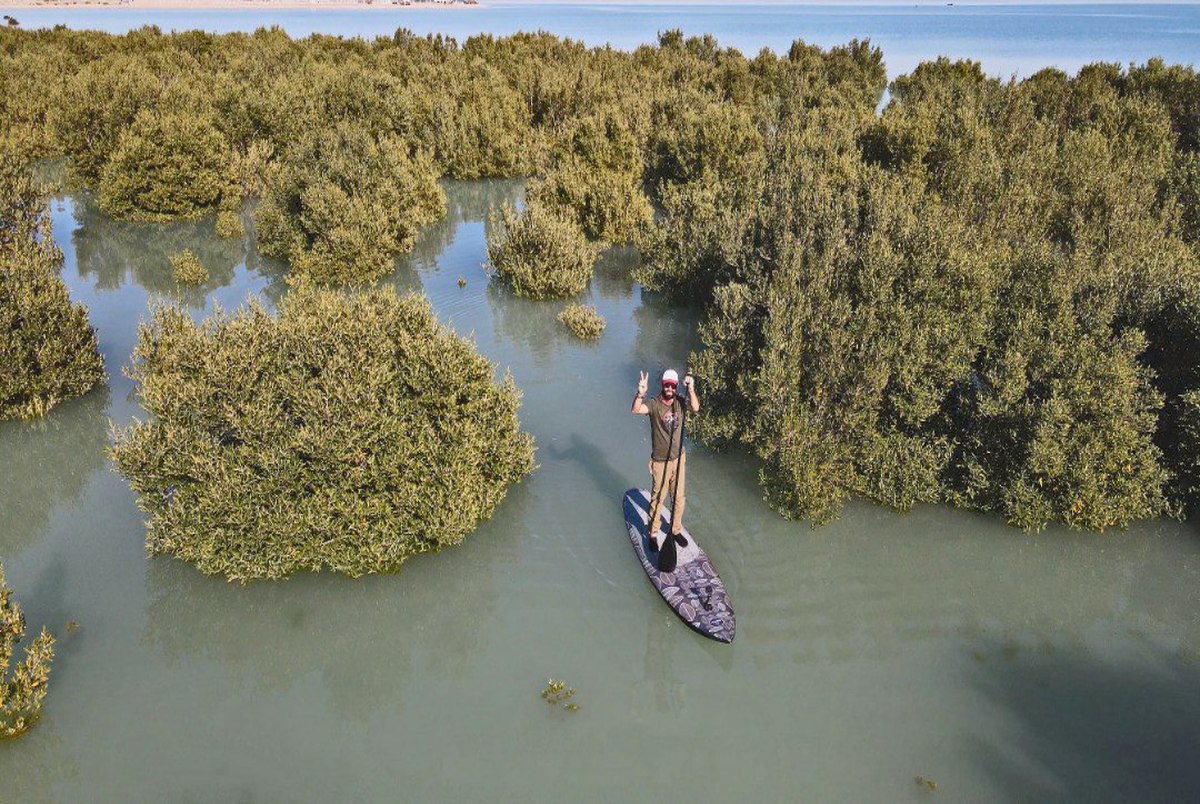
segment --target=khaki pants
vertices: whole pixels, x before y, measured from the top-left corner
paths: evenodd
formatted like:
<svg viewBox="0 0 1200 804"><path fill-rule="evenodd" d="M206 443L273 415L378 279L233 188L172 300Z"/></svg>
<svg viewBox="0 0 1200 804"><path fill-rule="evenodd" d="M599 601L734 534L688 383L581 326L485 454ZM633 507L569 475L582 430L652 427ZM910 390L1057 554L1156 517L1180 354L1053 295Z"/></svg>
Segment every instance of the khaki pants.
<svg viewBox="0 0 1200 804"><path fill-rule="evenodd" d="M686 453L681 453L680 459L668 461L650 461L649 468L653 479L651 493L649 517L649 532L652 536L658 529L660 513L667 494L672 494L671 505L672 509L671 534L681 533L685 499L686 463ZM677 492L675 486L675 476L677 465L679 475Z"/></svg>

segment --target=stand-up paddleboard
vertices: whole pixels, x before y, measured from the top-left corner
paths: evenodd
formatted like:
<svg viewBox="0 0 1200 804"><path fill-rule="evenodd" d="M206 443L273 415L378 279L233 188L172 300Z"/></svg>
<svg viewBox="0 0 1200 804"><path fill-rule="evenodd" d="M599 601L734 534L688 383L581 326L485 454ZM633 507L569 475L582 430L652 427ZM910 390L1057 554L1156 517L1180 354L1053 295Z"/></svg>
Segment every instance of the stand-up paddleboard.
<svg viewBox="0 0 1200 804"><path fill-rule="evenodd" d="M671 572L660 572L657 567L658 553L651 550L647 530L650 492L640 489L631 489L625 493L623 504L626 524L633 547L650 581L666 601L688 625L703 635L722 642L732 643L735 631L734 613L724 585L707 557L685 528L682 532L688 542L687 547L678 547L676 568ZM670 513L664 504L660 519L660 538L668 538Z"/></svg>

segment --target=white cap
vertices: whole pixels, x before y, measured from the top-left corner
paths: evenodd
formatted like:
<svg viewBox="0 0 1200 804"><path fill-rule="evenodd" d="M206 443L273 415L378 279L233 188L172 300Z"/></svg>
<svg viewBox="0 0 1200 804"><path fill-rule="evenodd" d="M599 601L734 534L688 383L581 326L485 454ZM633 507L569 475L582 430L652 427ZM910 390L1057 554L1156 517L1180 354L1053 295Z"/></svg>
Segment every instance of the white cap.
<svg viewBox="0 0 1200 804"><path fill-rule="evenodd" d="M665 383L670 382L678 385L679 380L677 372L672 369L668 369L663 373L661 382Z"/></svg>

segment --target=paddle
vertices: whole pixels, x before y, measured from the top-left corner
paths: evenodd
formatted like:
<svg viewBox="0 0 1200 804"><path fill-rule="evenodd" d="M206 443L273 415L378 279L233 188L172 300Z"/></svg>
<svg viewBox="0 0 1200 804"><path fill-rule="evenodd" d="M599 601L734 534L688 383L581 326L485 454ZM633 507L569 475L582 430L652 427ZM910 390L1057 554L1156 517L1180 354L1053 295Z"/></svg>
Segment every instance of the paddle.
<svg viewBox="0 0 1200 804"><path fill-rule="evenodd" d="M682 415L680 423L677 429L679 437L679 452L671 497L672 511L672 519L678 515L678 490L683 458L683 433L690 404L690 389L685 385L686 397L681 401ZM669 524L664 537L664 544L660 547L658 565L659 572L673 572L677 563L677 553L675 541ZM674 443L674 432L672 437L667 456L669 461ZM651 533L654 527L658 523L651 523ZM689 375L685 372L685 378Z"/></svg>

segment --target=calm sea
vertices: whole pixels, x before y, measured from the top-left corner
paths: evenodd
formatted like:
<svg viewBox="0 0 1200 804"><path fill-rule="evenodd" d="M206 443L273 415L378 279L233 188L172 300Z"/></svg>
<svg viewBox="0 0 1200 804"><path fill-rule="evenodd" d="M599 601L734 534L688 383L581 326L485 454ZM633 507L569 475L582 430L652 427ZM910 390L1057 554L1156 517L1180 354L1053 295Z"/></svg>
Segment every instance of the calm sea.
<svg viewBox="0 0 1200 804"><path fill-rule="evenodd" d="M1142 62L1157 55L1170 62L1195 64L1200 56L1200 5L1097 4L1091 5L904 6L739 4L717 5L655 4L507 4L497 7L446 10L389 8L350 10L193 10L68 8L13 11L24 27L63 25L119 32L151 23L165 30L199 29L224 32L278 25L296 37L315 33L367 36L388 35L401 26L419 33L439 32L461 38L481 33L503 34L541 29L593 44L627 48L654 41L658 32L678 27L688 34L712 33L723 44L752 54L764 47L783 52L797 38L826 47L865 37L882 47L891 76L907 72L920 62L941 55L979 60L990 74L1025 76L1049 64L1071 71L1093 61Z"/></svg>

